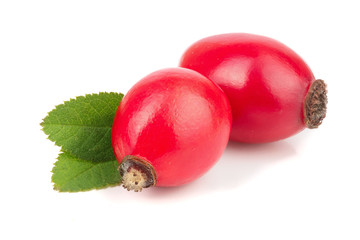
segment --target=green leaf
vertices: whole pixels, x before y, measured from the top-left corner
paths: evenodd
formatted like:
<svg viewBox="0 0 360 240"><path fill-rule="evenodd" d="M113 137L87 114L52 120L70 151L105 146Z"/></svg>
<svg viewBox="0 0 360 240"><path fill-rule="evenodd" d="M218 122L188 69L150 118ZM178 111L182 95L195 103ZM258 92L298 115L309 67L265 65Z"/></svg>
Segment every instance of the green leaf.
<svg viewBox="0 0 360 240"><path fill-rule="evenodd" d="M120 173L117 169L118 165L117 161L96 162L84 160L76 157L66 152L64 152L59 154L58 161L54 165L52 179L53 184L54 182L54 190L57 190L61 192L69 192L88 191L88 190L105 188L110 186L119 185L121 181Z"/></svg>
<svg viewBox="0 0 360 240"><path fill-rule="evenodd" d="M123 96L121 93L100 93L88 95L78 97L55 107L43 120L41 124L43 130L51 141L54 141L56 145L61 146L63 151L68 152L77 157L83 159L99 162L107 161L115 159L112 148L111 141L111 129L116 110Z"/></svg>

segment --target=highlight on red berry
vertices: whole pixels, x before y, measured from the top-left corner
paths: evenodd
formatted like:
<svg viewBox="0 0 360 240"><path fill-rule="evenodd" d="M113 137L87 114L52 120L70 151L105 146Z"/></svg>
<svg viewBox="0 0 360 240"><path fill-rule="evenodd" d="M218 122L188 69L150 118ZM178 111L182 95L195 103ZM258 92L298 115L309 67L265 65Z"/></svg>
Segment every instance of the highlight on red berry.
<svg viewBox="0 0 360 240"><path fill-rule="evenodd" d="M182 68L170 68L157 71L147 76L134 85L125 96L118 107L112 127L112 144L115 155L120 165L119 169L121 174L123 187L129 190L139 191L150 186L176 186L188 183L198 178L207 172L218 161L226 146L229 138L231 126L231 109L227 98L223 91L214 83L197 72Z"/></svg>
<svg viewBox="0 0 360 240"><path fill-rule="evenodd" d="M228 97L232 109L233 119L230 139L235 141L253 143L270 142L286 138L295 134L306 128L317 128L326 116L327 94L326 86L324 80L316 80L311 70L301 57L288 47L274 39L257 35L241 33L226 34L211 36L198 41L188 48L181 58L180 66L194 70L209 78L221 87Z"/></svg>

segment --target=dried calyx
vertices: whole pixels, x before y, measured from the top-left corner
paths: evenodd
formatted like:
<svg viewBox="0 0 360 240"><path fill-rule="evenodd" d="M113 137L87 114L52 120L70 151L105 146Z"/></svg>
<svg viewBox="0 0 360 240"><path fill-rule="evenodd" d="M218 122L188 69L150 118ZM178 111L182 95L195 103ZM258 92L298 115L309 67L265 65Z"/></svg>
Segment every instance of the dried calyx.
<svg viewBox="0 0 360 240"><path fill-rule="evenodd" d="M122 183L123 187L127 189L128 191L133 190L136 192L142 191L143 188L147 188L156 185L156 176L155 172L153 168L149 163L142 159L138 157L129 155L130 156L125 156L121 163L119 167L120 174L122 178Z"/></svg>
<svg viewBox="0 0 360 240"><path fill-rule="evenodd" d="M321 124L326 115L327 105L328 101L327 96L327 91L325 82L322 80L315 80L310 87L305 99L304 110L304 118L306 126L311 129L316 128Z"/></svg>

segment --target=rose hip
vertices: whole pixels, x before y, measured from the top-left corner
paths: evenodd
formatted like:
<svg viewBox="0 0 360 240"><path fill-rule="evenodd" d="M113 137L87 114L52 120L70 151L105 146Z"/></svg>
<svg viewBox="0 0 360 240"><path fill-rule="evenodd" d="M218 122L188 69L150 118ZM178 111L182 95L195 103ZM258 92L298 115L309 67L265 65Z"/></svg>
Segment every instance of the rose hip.
<svg viewBox="0 0 360 240"><path fill-rule="evenodd" d="M321 80L315 80L313 73L305 62L293 51L282 43L267 37L242 33L232 33L207 37L195 43L184 53L180 62L180 66L194 70L202 74L212 80L220 86L226 94L230 102L233 116L232 127L230 139L236 141L252 143L269 142L286 138L297 133L305 128L317 128L322 122L326 114L327 94L325 82Z"/></svg>
<svg viewBox="0 0 360 240"><path fill-rule="evenodd" d="M115 155L120 165L119 169L123 180L122 185L129 190L140 191L144 188L152 186L175 186L188 183L198 178L210 169L220 157L226 147L229 137L231 125L231 109L225 94L217 85L197 72L182 68L171 68L154 72L135 84L125 96L118 107L115 117L112 130L112 142Z"/></svg>

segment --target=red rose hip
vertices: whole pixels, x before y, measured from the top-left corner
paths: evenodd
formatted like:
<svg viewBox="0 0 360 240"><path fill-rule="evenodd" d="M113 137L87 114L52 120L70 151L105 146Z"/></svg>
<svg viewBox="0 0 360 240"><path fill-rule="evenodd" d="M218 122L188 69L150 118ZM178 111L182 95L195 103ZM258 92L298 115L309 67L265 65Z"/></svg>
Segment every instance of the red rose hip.
<svg viewBox="0 0 360 240"><path fill-rule="evenodd" d="M184 52L179 66L197 71L215 82L221 87L228 97L232 110L233 118L230 139L236 141L252 143L269 142L286 138L297 133L306 127L315 128L319 126L326 115L327 93L324 81L315 79L313 73L304 61L292 50L278 41L263 36L241 33L232 33L207 37L195 43Z"/></svg>
<svg viewBox="0 0 360 240"><path fill-rule="evenodd" d="M221 156L228 142L231 125L231 109L225 94L217 85L197 72L182 68L171 68L154 72L141 80L132 87L122 100L116 112L112 130L112 144L115 155L120 165L119 169L123 180L122 185L129 190L140 191L144 188L152 186L176 186L190 182L198 178L211 168Z"/></svg>

